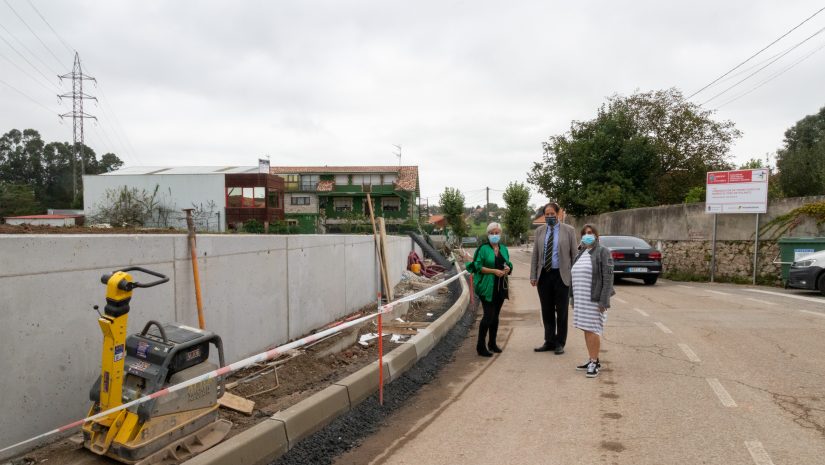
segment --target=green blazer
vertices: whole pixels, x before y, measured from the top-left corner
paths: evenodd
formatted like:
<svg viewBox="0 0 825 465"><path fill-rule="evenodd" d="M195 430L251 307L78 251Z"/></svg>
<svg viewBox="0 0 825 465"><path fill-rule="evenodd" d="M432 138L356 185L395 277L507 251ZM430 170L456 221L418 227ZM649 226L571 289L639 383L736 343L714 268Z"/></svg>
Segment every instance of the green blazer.
<svg viewBox="0 0 825 465"><path fill-rule="evenodd" d="M473 274L474 290L477 295L483 300L488 302L492 301L494 282L495 275L491 274L481 274L482 267L495 268L495 253L492 247L489 243L483 243L476 251L473 261L465 264L467 271ZM510 275L514 267L510 261L508 249L505 245L500 244L500 252L510 270Z"/></svg>

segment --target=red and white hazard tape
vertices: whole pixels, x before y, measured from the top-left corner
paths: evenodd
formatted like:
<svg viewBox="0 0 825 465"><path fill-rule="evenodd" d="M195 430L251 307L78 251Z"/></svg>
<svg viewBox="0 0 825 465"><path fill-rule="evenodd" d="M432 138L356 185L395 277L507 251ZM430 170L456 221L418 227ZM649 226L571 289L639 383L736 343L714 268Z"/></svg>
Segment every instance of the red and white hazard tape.
<svg viewBox="0 0 825 465"><path fill-rule="evenodd" d="M288 351L311 343L325 337L369 320L376 317L380 314L388 313L399 303L412 301L448 284L466 274L465 270L446 280L419 292L404 297L379 307L377 312L347 322L275 348L255 355L175 385L170 386L161 390L83 419L71 423L12 445L0 450L0 454L46 438L50 436L76 428L87 422L103 418L113 413L139 405L153 399L159 398L188 387L217 377L226 375L254 364L269 361Z"/></svg>

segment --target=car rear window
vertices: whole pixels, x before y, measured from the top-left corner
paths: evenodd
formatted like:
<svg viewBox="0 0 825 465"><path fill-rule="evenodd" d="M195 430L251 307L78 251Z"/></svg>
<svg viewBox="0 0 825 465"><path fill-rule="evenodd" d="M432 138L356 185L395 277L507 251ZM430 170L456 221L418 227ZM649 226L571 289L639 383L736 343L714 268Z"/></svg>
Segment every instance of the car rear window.
<svg viewBox="0 0 825 465"><path fill-rule="evenodd" d="M600 240L601 245L612 248L652 248L649 244L640 238L629 236L602 236Z"/></svg>

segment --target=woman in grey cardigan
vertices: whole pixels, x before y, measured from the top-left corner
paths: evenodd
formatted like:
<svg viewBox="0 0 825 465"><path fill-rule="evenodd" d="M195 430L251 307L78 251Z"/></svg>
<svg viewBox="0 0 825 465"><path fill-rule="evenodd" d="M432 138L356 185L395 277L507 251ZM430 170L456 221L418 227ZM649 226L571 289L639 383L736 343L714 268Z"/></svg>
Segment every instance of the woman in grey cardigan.
<svg viewBox="0 0 825 465"><path fill-rule="evenodd" d="M592 225L586 224L581 231L582 248L575 259L572 268L572 285L574 326L584 331L585 341L588 351L589 359L585 364L578 366L576 370L586 370L586 377L593 378L597 376L600 368L599 356L600 344L600 337L603 333L607 310L610 306L610 297L613 293L613 265L611 253L608 249L600 245L598 239L598 231Z"/></svg>

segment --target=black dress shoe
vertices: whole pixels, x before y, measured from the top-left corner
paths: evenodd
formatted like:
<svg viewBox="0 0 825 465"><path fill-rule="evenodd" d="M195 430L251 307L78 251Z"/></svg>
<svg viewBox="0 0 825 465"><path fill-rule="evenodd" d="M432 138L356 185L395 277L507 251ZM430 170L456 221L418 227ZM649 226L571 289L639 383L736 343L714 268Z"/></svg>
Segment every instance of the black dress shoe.
<svg viewBox="0 0 825 465"><path fill-rule="evenodd" d="M559 346L555 348L554 352L557 356L558 355L564 354L564 346Z"/></svg>
<svg viewBox="0 0 825 465"><path fill-rule="evenodd" d="M483 348L477 348L477 352L479 356L486 357L492 357L493 355L492 353Z"/></svg>
<svg viewBox="0 0 825 465"><path fill-rule="evenodd" d="M496 345L492 345L487 347L490 352L497 353L501 353L503 352L501 348L500 348Z"/></svg>
<svg viewBox="0 0 825 465"><path fill-rule="evenodd" d="M545 344L541 346L534 349L535 352L546 352L553 351L555 347Z"/></svg>

